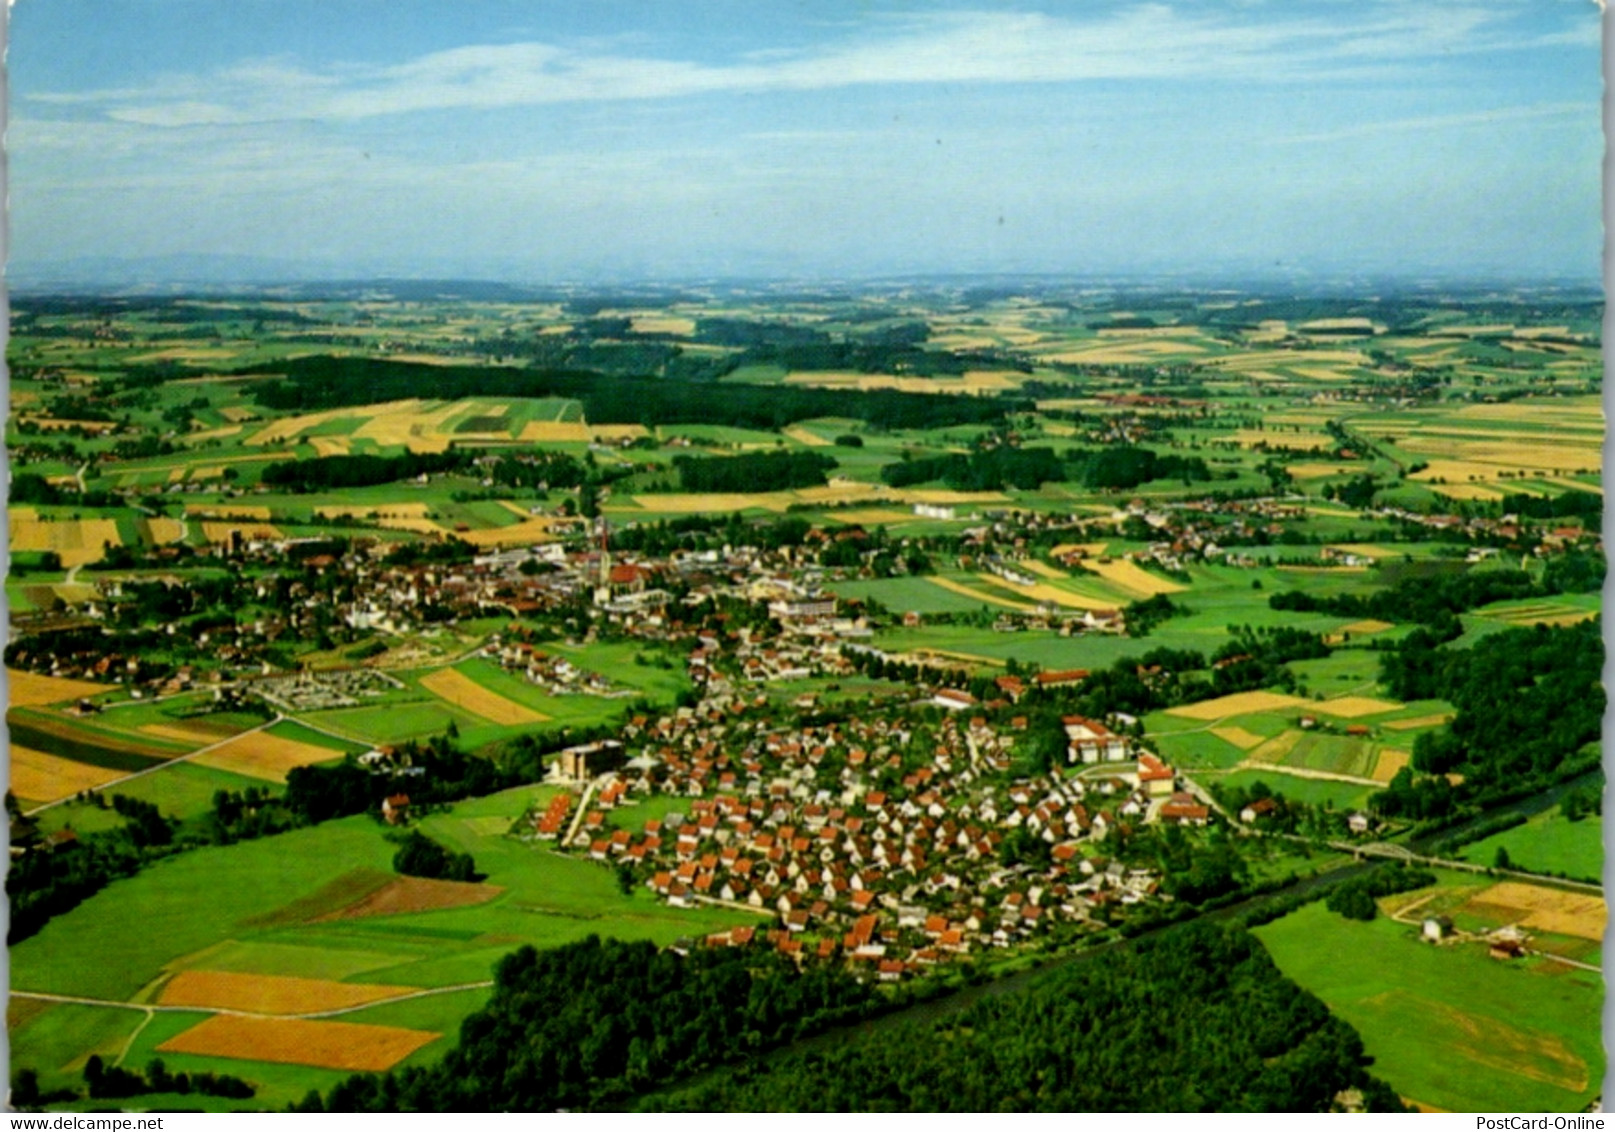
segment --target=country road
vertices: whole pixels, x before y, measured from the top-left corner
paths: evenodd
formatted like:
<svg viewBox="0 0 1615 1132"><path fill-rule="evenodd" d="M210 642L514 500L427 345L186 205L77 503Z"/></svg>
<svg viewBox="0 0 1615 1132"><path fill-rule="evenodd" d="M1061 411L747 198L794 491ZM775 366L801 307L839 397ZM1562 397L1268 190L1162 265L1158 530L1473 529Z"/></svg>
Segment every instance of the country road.
<svg viewBox="0 0 1615 1132"><path fill-rule="evenodd" d="M437 995L490 988L495 984L491 980L442 987L417 989L408 993L328 1010L296 1013L274 1013L202 1006L153 1003L135 1003L82 996L75 996L13 989L9 992L12 997L49 1002L138 1011L148 1013L207 1013L248 1018L310 1020L332 1018L378 1006L394 1004Z"/></svg>

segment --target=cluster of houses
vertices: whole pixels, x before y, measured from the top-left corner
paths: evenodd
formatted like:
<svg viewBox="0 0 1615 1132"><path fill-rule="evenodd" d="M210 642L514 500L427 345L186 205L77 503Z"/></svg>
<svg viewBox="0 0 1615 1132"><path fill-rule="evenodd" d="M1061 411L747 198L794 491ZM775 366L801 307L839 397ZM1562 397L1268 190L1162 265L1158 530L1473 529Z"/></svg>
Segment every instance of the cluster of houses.
<svg viewBox="0 0 1615 1132"><path fill-rule="evenodd" d="M845 957L891 979L973 949L1013 946L1060 922L1091 930L1107 922L1109 909L1162 898L1160 874L1111 859L1104 846L1115 833L1154 821L1205 826L1211 811L1181 787L1174 770L1098 721L1068 718L1069 765L1036 777L1009 778L1019 719L1002 732L982 717L951 713L932 723L906 709L886 709L840 722L781 729L760 698L714 697L696 708L629 722L621 750L603 762L586 753L556 761L556 778L574 787L530 820L535 838L559 840L567 848L622 869L675 907L718 901L774 920L771 937L782 952Z"/></svg>

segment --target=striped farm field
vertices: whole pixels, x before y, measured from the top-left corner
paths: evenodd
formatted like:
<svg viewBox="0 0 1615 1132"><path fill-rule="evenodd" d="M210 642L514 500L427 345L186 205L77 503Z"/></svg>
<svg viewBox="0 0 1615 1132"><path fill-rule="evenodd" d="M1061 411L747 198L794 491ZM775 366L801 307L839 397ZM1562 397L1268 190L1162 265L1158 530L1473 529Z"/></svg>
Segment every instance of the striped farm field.
<svg viewBox="0 0 1615 1132"><path fill-rule="evenodd" d="M1026 602L1012 601L980 591L953 579L935 575L927 575L924 580L934 585L960 595L985 603L1026 612L1034 612L1036 607Z"/></svg>
<svg viewBox="0 0 1615 1132"><path fill-rule="evenodd" d="M175 975L163 988L158 1001L163 1005L275 1015L303 1014L344 1009L410 994L420 988L408 986L364 983L346 983L331 980L214 970L186 970Z"/></svg>
<svg viewBox="0 0 1615 1132"><path fill-rule="evenodd" d="M420 679L421 686L439 697L492 723L504 726L516 726L545 722L550 718L484 688L462 672L452 668L444 668Z"/></svg>
<svg viewBox="0 0 1615 1132"><path fill-rule="evenodd" d="M1253 733L1237 726L1211 727L1211 733L1243 750L1248 750L1258 746L1266 741L1264 737Z"/></svg>
<svg viewBox="0 0 1615 1132"><path fill-rule="evenodd" d="M1301 740L1305 737L1306 733L1292 727L1277 736L1264 742L1249 752L1248 761L1253 763L1280 764L1286 759Z"/></svg>
<svg viewBox="0 0 1615 1132"><path fill-rule="evenodd" d="M264 780L283 783L287 773L294 768L333 760L340 757L340 753L328 747L296 741L265 731L253 731L233 739L193 760L196 764Z"/></svg>
<svg viewBox="0 0 1615 1132"><path fill-rule="evenodd" d="M115 690L119 686L72 679L46 676L26 671L7 668L6 673L9 707L39 706L64 702Z"/></svg>
<svg viewBox="0 0 1615 1132"><path fill-rule="evenodd" d="M1390 730L1411 730L1421 728L1440 726L1451 720L1455 714L1451 712L1442 712L1418 717L1389 721L1381 725Z"/></svg>
<svg viewBox="0 0 1615 1132"><path fill-rule="evenodd" d="M1186 586L1154 575L1130 561L1120 560L1102 562L1097 559L1084 559L1082 566L1129 593L1144 597L1181 592L1185 590Z"/></svg>
<svg viewBox="0 0 1615 1132"><path fill-rule="evenodd" d="M10 764L8 789L20 798L39 803L47 803L70 797L84 790L97 788L106 783L125 776L128 772L122 769L103 767L64 758L13 744L9 746Z"/></svg>
<svg viewBox="0 0 1615 1132"><path fill-rule="evenodd" d="M788 438L809 447L826 447L832 445L832 441L803 427L797 426L784 429L784 435Z"/></svg>
<svg viewBox="0 0 1615 1132"><path fill-rule="evenodd" d="M1285 709L1305 705L1312 702L1291 695L1261 691L1238 693L1169 709L1167 714L1184 718L1212 721L1238 715Z"/></svg>
<svg viewBox="0 0 1615 1132"><path fill-rule="evenodd" d="M1342 718L1354 718L1400 710L1404 705L1398 702L1380 700L1359 696L1348 696L1330 700L1316 702L1310 705L1314 710L1320 713Z"/></svg>
<svg viewBox="0 0 1615 1132"><path fill-rule="evenodd" d="M509 526L458 532L455 537L479 547L532 545L557 541L557 528L566 525L567 521L543 517L530 517ZM382 525L402 527L405 523L430 524L430 520L418 519L388 519Z"/></svg>
<svg viewBox="0 0 1615 1132"><path fill-rule="evenodd" d="M270 1062L354 1071L383 1072L442 1035L436 1033L392 1027L336 1022L215 1015L156 1047L162 1052Z"/></svg>
<svg viewBox="0 0 1615 1132"><path fill-rule="evenodd" d="M71 567L101 560L104 554L104 545L119 546L123 543L114 519L28 519L13 514L9 520L11 551L52 551L58 554L64 566Z"/></svg>
<svg viewBox="0 0 1615 1132"><path fill-rule="evenodd" d="M147 724L140 727L141 733L178 741L197 748L219 742L241 732L238 728L226 729L197 721L160 724Z"/></svg>
<svg viewBox="0 0 1615 1132"><path fill-rule="evenodd" d="M1018 595L1040 602L1072 608L1096 610L1115 608L1118 603L1113 599L1098 598L1076 593L1049 583L1039 583L1032 586L1022 586L1007 582L991 574L979 573L975 576L985 584L1004 588Z"/></svg>

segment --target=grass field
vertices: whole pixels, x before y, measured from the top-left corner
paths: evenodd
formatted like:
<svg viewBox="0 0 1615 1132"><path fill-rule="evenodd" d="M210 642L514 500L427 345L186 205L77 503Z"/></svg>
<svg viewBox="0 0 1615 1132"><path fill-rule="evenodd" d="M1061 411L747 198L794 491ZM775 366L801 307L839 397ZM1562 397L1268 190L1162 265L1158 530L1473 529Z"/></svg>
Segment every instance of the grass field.
<svg viewBox="0 0 1615 1132"><path fill-rule="evenodd" d="M1603 989L1598 976L1539 959L1500 964L1476 944L1436 948L1418 942L1415 929L1382 916L1369 923L1344 919L1317 903L1255 930L1282 970L1356 1028L1375 1063L1374 1072L1405 1097L1450 1111L1580 1111L1600 1090L1605 1062L1599 1036ZM1519 1007L1530 1002L1528 1021Z"/></svg>
<svg viewBox="0 0 1615 1132"><path fill-rule="evenodd" d="M1569 821L1556 809L1535 816L1522 825L1465 846L1460 855L1464 859L1487 865L1492 864L1499 848L1505 849L1514 868L1535 872L1596 880L1602 876L1604 857L1601 817L1591 816L1576 822Z"/></svg>
<svg viewBox="0 0 1615 1132"><path fill-rule="evenodd" d="M610 868L508 839L500 833L548 789L525 787L455 806L422 822L428 835L474 856L493 900L450 907L406 893L395 915L374 902L395 881L389 865L395 848L370 817L349 818L263 840L191 851L110 886L11 950L13 987L122 1001L156 1001L177 974L187 1004L208 993L239 1004L254 995L282 1006L311 1001L361 1001L385 988L453 986L487 980L493 962L522 943L551 947L593 933L666 942L733 924L737 914L719 909L670 910L643 891L624 897ZM159 1016L141 1032L129 1056L164 1056L172 1067L237 1073L266 1087L259 1100L283 1105L335 1080L305 1066L272 1066L288 1054L272 1042L254 1058L251 1046L189 1045L190 1054L149 1052L210 1017L199 1012ZM48 1086L56 1069L95 1052L116 1054L142 1019L138 1012L86 1008L56 1016L64 1008L52 1005L12 1034L12 1063L39 1067ZM451 1034L484 994L458 992L445 998L366 1007L332 1021ZM411 1056L433 1057L441 1042ZM355 919L343 910L369 911Z"/></svg>

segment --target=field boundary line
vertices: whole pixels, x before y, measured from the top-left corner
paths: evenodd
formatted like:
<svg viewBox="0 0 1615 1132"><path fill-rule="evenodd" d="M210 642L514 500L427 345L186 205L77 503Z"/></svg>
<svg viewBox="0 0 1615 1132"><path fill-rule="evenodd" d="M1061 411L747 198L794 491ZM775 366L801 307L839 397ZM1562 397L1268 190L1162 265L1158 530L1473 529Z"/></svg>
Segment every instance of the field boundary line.
<svg viewBox="0 0 1615 1132"><path fill-rule="evenodd" d="M113 1063L114 1066L121 1066L133 1048L134 1042L155 1017L155 1012L147 1008L145 1017L131 1034L120 1051L117 1058Z"/></svg>
<svg viewBox="0 0 1615 1132"><path fill-rule="evenodd" d="M188 762L247 735L264 731L287 718L277 713L275 717L263 724L220 740L198 749L105 783L95 788L98 793L178 764ZM73 800L74 796L70 795L44 804L24 813L30 817Z"/></svg>
<svg viewBox="0 0 1615 1132"><path fill-rule="evenodd" d="M270 1013L229 1008L153 1003L140 1003L12 989L9 993L15 997L47 1002L142 1011L147 1013L149 1019L154 1013L196 1013L262 1019L320 1020L367 1009L442 994L489 988L495 985L493 979L433 988L421 988L402 995L327 1010L298 1013Z"/></svg>

